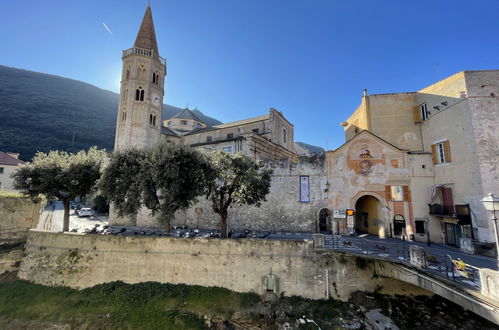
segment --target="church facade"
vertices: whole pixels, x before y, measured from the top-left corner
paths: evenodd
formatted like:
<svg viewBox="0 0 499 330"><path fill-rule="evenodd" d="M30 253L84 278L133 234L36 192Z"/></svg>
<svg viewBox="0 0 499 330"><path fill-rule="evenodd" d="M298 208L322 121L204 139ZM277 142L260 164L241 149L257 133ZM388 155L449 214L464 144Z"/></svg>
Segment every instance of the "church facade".
<svg viewBox="0 0 499 330"><path fill-rule="evenodd" d="M463 71L416 92L369 95L365 90L360 105L342 125L345 131L345 144L335 150L327 151L325 157L311 158L309 153L294 142L294 127L279 110L270 108L267 114L230 123L209 125L187 108L168 118L161 118L167 63L159 54L150 7L148 5L133 48L123 51L123 67L115 146L117 150L130 146L147 147L164 140L173 143L182 143L203 151L222 150L233 153L241 152L255 159L266 161L274 170L271 191L261 208L239 207L230 214L229 226L237 228L338 233L342 234L365 233L380 236L441 243L457 246L471 251L496 240L492 224L479 200L491 191L499 195L498 155L499 71ZM203 228L218 228L218 218L205 201L201 201L186 211L177 213L172 224ZM111 218L111 223L154 227L160 224L143 211L134 219Z"/></svg>

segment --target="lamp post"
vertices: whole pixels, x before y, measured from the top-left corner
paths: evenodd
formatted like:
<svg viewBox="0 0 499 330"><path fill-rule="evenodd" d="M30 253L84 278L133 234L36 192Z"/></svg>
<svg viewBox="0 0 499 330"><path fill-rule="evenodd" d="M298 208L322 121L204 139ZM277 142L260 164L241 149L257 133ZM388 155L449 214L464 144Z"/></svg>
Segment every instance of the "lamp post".
<svg viewBox="0 0 499 330"><path fill-rule="evenodd" d="M499 211L499 198L495 197L494 194L490 193L480 201L484 204L485 209L492 212L492 216L491 220L493 221L495 235L496 247L496 256L499 264L499 234L497 226L497 222L496 211Z"/></svg>

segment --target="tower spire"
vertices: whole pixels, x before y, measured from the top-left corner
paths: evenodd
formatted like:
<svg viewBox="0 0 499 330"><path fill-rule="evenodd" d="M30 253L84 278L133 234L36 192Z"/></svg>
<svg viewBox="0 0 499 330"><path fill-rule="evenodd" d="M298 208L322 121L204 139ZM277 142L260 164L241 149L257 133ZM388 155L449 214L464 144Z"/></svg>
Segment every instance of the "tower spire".
<svg viewBox="0 0 499 330"><path fill-rule="evenodd" d="M149 1L138 33L134 44L134 48L138 48L151 49L158 55L158 49L153 21L152 14Z"/></svg>

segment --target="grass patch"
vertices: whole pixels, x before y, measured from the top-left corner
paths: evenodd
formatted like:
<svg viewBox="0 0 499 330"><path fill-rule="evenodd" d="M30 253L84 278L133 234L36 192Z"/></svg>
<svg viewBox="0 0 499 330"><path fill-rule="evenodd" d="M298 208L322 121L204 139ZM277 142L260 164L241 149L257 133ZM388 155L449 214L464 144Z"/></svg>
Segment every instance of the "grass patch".
<svg viewBox="0 0 499 330"><path fill-rule="evenodd" d="M249 294L236 293L223 288L165 284L154 282L148 282L131 285L121 282L115 282L107 283L83 290L79 290L63 287L47 287L20 280L15 282L0 284L0 329L8 320L17 319L64 323L76 326L98 324L105 328L121 328L148 329L156 328L167 329L204 329L203 314L209 314L228 319L234 312L250 306L261 301L256 294Z"/></svg>

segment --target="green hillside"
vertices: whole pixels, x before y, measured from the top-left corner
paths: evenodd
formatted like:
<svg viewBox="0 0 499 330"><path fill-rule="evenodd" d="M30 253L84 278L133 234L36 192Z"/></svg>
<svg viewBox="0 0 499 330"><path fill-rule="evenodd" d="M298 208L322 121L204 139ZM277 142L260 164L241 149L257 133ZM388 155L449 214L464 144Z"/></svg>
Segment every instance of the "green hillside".
<svg viewBox="0 0 499 330"><path fill-rule="evenodd" d="M29 160L38 151L45 152L56 149L74 152L94 145L112 151L114 143L116 112L118 107L119 95L76 80L4 66L0 66L0 151L20 152L20 159ZM164 104L163 113L163 118L169 117L179 112L180 108ZM198 116L210 125L215 125L221 123L213 118L205 116L199 111L195 111Z"/></svg>

